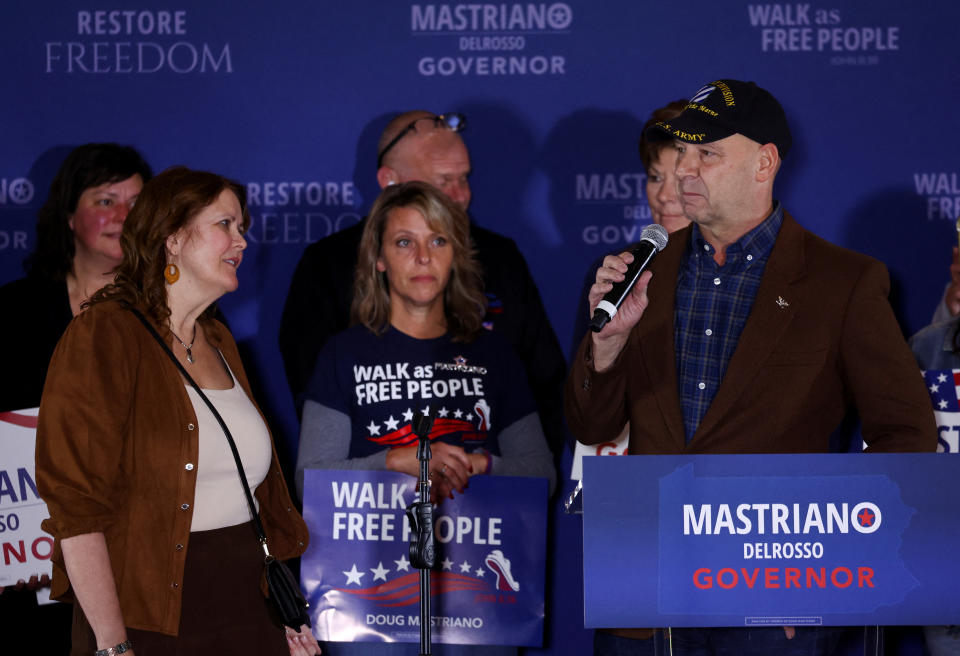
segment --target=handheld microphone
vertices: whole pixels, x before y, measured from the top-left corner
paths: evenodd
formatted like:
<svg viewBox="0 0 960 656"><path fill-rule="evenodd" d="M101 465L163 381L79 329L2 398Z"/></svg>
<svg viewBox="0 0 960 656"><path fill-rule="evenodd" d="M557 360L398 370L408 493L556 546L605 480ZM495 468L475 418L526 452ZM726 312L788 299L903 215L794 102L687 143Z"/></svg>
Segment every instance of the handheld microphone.
<svg viewBox="0 0 960 656"><path fill-rule="evenodd" d="M607 323L614 318L619 308L636 283L642 272L648 267L654 256L666 246L668 239L668 233L662 226L654 224L646 227L642 231L639 243L630 251L634 257L633 263L629 264L623 281L615 283L612 288L597 305L590 323L590 327L593 332L600 332Z"/></svg>

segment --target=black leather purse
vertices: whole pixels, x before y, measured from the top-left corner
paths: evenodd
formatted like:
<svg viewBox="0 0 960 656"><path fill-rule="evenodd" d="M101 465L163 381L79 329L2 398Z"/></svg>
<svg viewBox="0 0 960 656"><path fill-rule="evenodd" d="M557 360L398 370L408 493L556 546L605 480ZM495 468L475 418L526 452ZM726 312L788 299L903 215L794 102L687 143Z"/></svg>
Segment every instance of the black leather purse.
<svg viewBox="0 0 960 656"><path fill-rule="evenodd" d="M229 430L216 408L182 365L148 320L136 308L130 308L131 312L140 320L178 368L181 373L208 407L220 425L227 439L234 458L259 541L264 553L265 574L271 602L283 624L299 632L301 626L305 624L312 627L308 611L309 606L296 579L284 563L278 560L269 553L266 536L249 487L236 445Z"/></svg>

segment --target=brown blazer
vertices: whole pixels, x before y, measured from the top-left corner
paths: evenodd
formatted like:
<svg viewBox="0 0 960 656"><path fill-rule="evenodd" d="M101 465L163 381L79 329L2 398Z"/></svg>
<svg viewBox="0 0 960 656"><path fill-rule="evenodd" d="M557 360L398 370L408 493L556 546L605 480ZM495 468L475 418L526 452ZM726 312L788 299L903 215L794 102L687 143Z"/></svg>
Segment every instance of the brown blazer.
<svg viewBox="0 0 960 656"><path fill-rule="evenodd" d="M882 262L833 245L803 228L786 214L748 319L716 395L690 443L686 444L674 349L675 286L682 257L690 238L690 227L675 233L653 264L648 307L612 368L599 374L591 367L591 338L587 334L575 357L565 390L565 412L573 434L586 445L607 441L630 421L629 454L760 453L828 452L830 436L851 407L858 410L869 451L935 451L937 435L929 400L919 372L887 300L890 280Z"/></svg>
<svg viewBox="0 0 960 656"><path fill-rule="evenodd" d="M36 457L37 485L51 515L42 526L55 537L51 597L70 600L73 596L59 544L66 537L95 532L104 532L126 626L176 636L180 620L181 586L189 543L197 469L185 465L198 462L197 419L179 371L137 318L115 302L96 304L74 319L58 344L50 364L39 412ZM290 500L274 448L269 472L255 492L271 552L283 560L303 553L308 540L306 525ZM220 350L247 396L253 399L235 343L224 325L214 321L206 325L212 345Z"/></svg>

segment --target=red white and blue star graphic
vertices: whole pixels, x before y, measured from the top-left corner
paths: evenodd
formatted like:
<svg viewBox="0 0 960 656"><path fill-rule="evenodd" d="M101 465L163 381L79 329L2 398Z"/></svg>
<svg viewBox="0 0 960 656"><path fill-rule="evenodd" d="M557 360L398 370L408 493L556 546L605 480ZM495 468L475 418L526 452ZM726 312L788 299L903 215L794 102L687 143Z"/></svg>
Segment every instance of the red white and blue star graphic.
<svg viewBox="0 0 960 656"><path fill-rule="evenodd" d="M958 395L960 395L960 373L949 370L930 370L922 372L934 409L941 412L960 412L960 403L958 403Z"/></svg>
<svg viewBox="0 0 960 656"><path fill-rule="evenodd" d="M464 442L482 442L486 440L488 431L491 427L491 408L482 397L465 410L453 404L445 404L435 411L435 418L429 435L431 442L451 434L459 433ZM369 440L377 444L389 447L407 446L418 441L411 424L414 414L413 407L409 407L397 418L392 414L378 422L372 419L366 427ZM430 415L431 409L428 405L419 411L425 415Z"/></svg>
<svg viewBox="0 0 960 656"><path fill-rule="evenodd" d="M942 369L921 371L930 397L938 430L938 452L957 453L960 449L960 399L960 370Z"/></svg>
<svg viewBox="0 0 960 656"><path fill-rule="evenodd" d="M375 568L358 569L356 562L352 563L350 569L341 570L345 579L342 587L333 588L338 591L370 601L381 607L401 607L419 603L419 571L411 567L409 560L402 554L399 559L393 561L394 567L385 567L381 560ZM486 554L481 563L465 559L458 563L446 558L440 563L440 570L431 572L431 595L435 596L449 593L466 591L475 593L495 591L513 593L520 591L520 584L511 572L511 562L499 548Z"/></svg>

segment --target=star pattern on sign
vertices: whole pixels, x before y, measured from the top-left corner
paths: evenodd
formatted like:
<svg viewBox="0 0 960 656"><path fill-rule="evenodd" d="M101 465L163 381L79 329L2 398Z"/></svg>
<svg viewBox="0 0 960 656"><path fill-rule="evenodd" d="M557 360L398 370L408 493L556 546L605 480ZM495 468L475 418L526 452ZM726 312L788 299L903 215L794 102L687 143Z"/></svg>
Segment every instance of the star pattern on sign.
<svg viewBox="0 0 960 656"><path fill-rule="evenodd" d="M454 362L458 365L465 365L467 364L467 360L465 357L461 356L457 356L454 358Z"/></svg>
<svg viewBox="0 0 960 656"><path fill-rule="evenodd" d="M375 424L371 419L371 423L366 427L370 435L380 435L380 428L378 424Z"/></svg>
<svg viewBox="0 0 960 656"><path fill-rule="evenodd" d="M374 574L373 581L382 580L386 582L387 579L386 576L389 572L389 570L383 567L382 562L378 562L378 568L372 568L370 571Z"/></svg>
<svg viewBox="0 0 960 656"><path fill-rule="evenodd" d="M463 573L469 573L471 569L471 566L468 561L464 561L460 566L460 572Z"/></svg>
<svg viewBox="0 0 960 656"><path fill-rule="evenodd" d="M857 516L861 526L868 527L873 525L876 516L867 509L863 509Z"/></svg>
<svg viewBox="0 0 960 656"><path fill-rule="evenodd" d="M444 418L448 416L449 412L445 407L443 407L438 411L438 415L440 418Z"/></svg>
<svg viewBox="0 0 960 656"><path fill-rule="evenodd" d="M479 578L481 578L484 576L485 572L486 571L478 567L475 571L475 575Z"/></svg>
<svg viewBox="0 0 960 656"><path fill-rule="evenodd" d="M454 416L457 418L461 418L463 414L461 410L458 409L454 411Z"/></svg>
<svg viewBox="0 0 960 656"><path fill-rule="evenodd" d="M934 369L923 371L923 377L934 409L939 412L953 413L960 412L960 374L955 370L942 370Z"/></svg>
<svg viewBox="0 0 960 656"><path fill-rule="evenodd" d="M346 586L352 583L356 583L359 587L361 584L361 578L366 574L357 570L356 564L353 565L350 571L343 571L343 574L347 576Z"/></svg>
<svg viewBox="0 0 960 656"><path fill-rule="evenodd" d="M468 413L465 418L466 421L472 421L473 417L472 413Z"/></svg>
<svg viewBox="0 0 960 656"><path fill-rule="evenodd" d="M413 416L413 412L409 407L402 415L404 421L408 422L412 421Z"/></svg>
<svg viewBox="0 0 960 656"><path fill-rule="evenodd" d="M445 570L452 570L453 562L449 558L445 558L442 562L442 569Z"/></svg>
<svg viewBox="0 0 960 656"><path fill-rule="evenodd" d="M401 559L393 561L397 564L397 571L409 571L409 561L402 554Z"/></svg>
<svg viewBox="0 0 960 656"><path fill-rule="evenodd" d="M390 431L395 431L398 427L399 421L395 419L391 414L389 418L385 423L385 430Z"/></svg>

